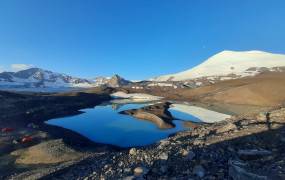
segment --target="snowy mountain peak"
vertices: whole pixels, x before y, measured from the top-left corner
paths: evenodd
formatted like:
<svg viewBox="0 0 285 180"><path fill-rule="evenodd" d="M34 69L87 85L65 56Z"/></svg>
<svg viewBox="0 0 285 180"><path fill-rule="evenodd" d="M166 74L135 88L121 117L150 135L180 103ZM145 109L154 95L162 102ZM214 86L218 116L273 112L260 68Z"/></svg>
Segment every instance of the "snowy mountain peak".
<svg viewBox="0 0 285 180"><path fill-rule="evenodd" d="M45 70L38 68L31 68L29 69L23 70L16 72L6 72L0 73L0 86L8 87L35 88L43 88L50 87L54 88L71 87L91 87L92 85L88 80L74 77L63 74L57 73L51 71Z"/></svg>
<svg viewBox="0 0 285 180"><path fill-rule="evenodd" d="M131 82L126 80L118 75L115 75L111 78L102 77L98 77L94 79L87 79L79 78L67 75L46 70L38 68L32 68L28 69L15 72L4 72L0 73L0 89L17 89L22 88L20 89L26 88L30 89L31 88L55 88L87 88L100 86L104 86L119 87L125 85L127 85Z"/></svg>
<svg viewBox="0 0 285 180"><path fill-rule="evenodd" d="M118 75L116 74L109 80L108 85L112 87L117 87L127 85L131 83L130 81L126 80Z"/></svg>
<svg viewBox="0 0 285 180"><path fill-rule="evenodd" d="M224 76L231 75L242 76L252 75L259 72L248 72L248 69L252 69L254 68L257 70L261 68L266 68L269 70L273 68L280 67L285 67L285 55L279 54L274 54L266 52L254 50L255 51L233 51L225 50L211 57L205 61L201 64L189 70L175 74L167 75L154 78L155 81L179 81L192 79L204 77L219 76Z"/></svg>

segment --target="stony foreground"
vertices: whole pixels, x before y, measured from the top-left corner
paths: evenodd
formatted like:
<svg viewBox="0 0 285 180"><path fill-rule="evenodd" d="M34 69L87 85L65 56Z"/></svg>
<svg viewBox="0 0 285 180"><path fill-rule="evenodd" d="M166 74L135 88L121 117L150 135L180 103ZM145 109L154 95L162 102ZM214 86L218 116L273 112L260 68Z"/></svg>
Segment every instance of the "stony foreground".
<svg viewBox="0 0 285 180"><path fill-rule="evenodd" d="M235 180L254 179L285 179L285 108L281 109L272 110L268 115L260 114L235 117L227 121L211 125L210 124L198 127L191 131L179 133L152 146L141 148L134 148L122 150L110 151L104 150L100 153L91 153L80 161L75 161L65 166L58 164L57 169L47 172L43 171L38 171L21 174L10 177L16 179L34 179L42 177L44 179L149 179L227 179L231 178Z"/></svg>

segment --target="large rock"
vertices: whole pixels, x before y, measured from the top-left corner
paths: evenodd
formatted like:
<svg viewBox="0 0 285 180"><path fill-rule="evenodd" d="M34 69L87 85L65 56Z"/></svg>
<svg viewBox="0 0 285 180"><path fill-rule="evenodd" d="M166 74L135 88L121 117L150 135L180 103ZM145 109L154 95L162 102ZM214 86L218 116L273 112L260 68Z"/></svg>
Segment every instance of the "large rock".
<svg viewBox="0 0 285 180"><path fill-rule="evenodd" d="M202 168L204 167L200 165L196 165L193 169L193 174L194 174L200 178L203 178L205 176L206 172L204 168Z"/></svg>
<svg viewBox="0 0 285 180"><path fill-rule="evenodd" d="M160 153L159 159L162 160L168 160L168 154L166 153L162 153L161 155Z"/></svg>
<svg viewBox="0 0 285 180"><path fill-rule="evenodd" d="M269 179L265 176L261 176L250 172L246 169L247 167L248 166L244 163L238 161L234 161L230 160L229 163L229 176L234 180L265 180Z"/></svg>
<svg viewBox="0 0 285 180"><path fill-rule="evenodd" d="M238 153L239 157L244 160L254 160L259 159L263 157L271 155L272 153L271 151L265 150L249 149L251 150L239 150Z"/></svg>
<svg viewBox="0 0 285 180"><path fill-rule="evenodd" d="M183 149L181 153L185 160L193 160L194 159L196 155L193 151L184 150Z"/></svg>
<svg viewBox="0 0 285 180"><path fill-rule="evenodd" d="M145 167L136 167L134 170L134 175L137 177L143 176L143 175L147 174L149 170Z"/></svg>
<svg viewBox="0 0 285 180"><path fill-rule="evenodd" d="M216 132L219 133L223 133L235 130L237 129L237 126L234 124L230 122L228 122L228 123L224 125L219 127Z"/></svg>
<svg viewBox="0 0 285 180"><path fill-rule="evenodd" d="M159 144L158 149L162 149L170 144L170 142L169 141L165 139L166 140L161 140Z"/></svg>
<svg viewBox="0 0 285 180"><path fill-rule="evenodd" d="M129 151L129 155L136 155L137 153L136 149L135 148L131 148Z"/></svg>

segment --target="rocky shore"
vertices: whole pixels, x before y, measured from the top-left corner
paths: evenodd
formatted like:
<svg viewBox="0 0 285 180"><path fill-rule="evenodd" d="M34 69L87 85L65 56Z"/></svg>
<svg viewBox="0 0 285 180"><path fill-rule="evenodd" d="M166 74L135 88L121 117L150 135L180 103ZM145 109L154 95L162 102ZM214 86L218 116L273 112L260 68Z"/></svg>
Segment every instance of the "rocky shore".
<svg viewBox="0 0 285 180"><path fill-rule="evenodd" d="M84 137L70 130L45 124L44 122L49 119L62 117L82 113L78 110L85 108L91 108L105 101L110 99L109 95L102 92L98 93L88 93L76 92L60 94L26 93L17 93L0 91L0 175L0 180L12 174L28 171L37 168L49 167L51 164L58 163L53 160L55 157L49 158L49 155L53 150L52 146L59 150L64 154L67 146L74 150L74 154L71 153L60 162L67 161L73 161L82 158L84 153L80 153L81 149L99 146L105 149L105 145L96 144ZM48 145L43 148L44 143L48 143ZM41 161L38 163L34 163L37 161ZM58 140L63 143L58 143ZM78 158L73 159L73 156ZM38 158L36 154L40 155Z"/></svg>
<svg viewBox="0 0 285 180"><path fill-rule="evenodd" d="M9 177L15 179L20 179L24 177L28 179L34 179L38 178L49 179L51 178L56 179L190 179L232 179L236 180L249 179L285 179L285 130L284 126L285 120L285 108L278 108L265 114L263 113L233 117L228 121L212 124L206 124L189 131L182 132L168 138L148 147L139 147L128 149L124 149L113 151L103 151L100 153L92 153L82 160L73 163L64 167L57 166L58 170L54 171L42 176L38 172L37 176L27 173Z"/></svg>

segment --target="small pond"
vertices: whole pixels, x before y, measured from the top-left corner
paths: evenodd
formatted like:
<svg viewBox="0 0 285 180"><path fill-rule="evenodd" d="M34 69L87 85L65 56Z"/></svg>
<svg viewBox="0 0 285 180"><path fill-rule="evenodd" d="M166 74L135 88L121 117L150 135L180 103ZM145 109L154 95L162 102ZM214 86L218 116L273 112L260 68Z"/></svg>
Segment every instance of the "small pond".
<svg viewBox="0 0 285 180"><path fill-rule="evenodd" d="M170 108L170 112L179 120L174 120L175 127L171 129L160 129L153 123L149 121L137 119L131 116L119 114L120 111L131 109L136 109L151 104L149 103L130 103L124 104L111 102L113 103L105 103L94 108L90 109L85 109L81 110L85 113L73 116L55 119L50 120L46 122L47 124L62 127L76 132L84 136L93 141L98 143L109 144L121 147L128 147L143 146L151 144L156 142L167 137L172 134L189 129L190 128L184 127L185 121L202 122L199 118L179 109L176 107Z"/></svg>

